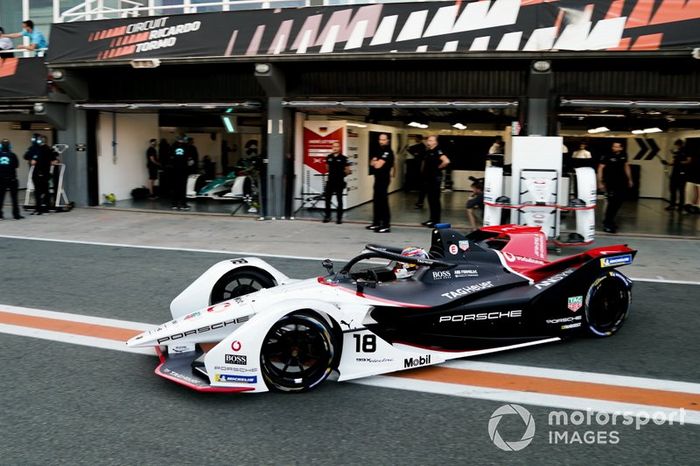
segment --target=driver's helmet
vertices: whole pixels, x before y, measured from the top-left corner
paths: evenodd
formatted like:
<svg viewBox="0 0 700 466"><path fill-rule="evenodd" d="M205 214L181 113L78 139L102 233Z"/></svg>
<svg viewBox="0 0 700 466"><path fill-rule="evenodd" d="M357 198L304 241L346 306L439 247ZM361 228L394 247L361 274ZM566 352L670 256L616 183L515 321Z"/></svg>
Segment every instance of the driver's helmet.
<svg viewBox="0 0 700 466"><path fill-rule="evenodd" d="M404 279L409 278L415 274L419 267L418 265L401 262L397 262L393 270L397 279ZM408 257L414 257L424 259L429 259L428 253L424 249L417 247L406 247L401 251L401 256Z"/></svg>

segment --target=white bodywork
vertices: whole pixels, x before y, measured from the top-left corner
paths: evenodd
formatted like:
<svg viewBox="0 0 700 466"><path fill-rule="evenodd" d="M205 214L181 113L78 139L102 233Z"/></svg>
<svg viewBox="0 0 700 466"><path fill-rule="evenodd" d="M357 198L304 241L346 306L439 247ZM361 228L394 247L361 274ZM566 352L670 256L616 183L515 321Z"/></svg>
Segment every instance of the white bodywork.
<svg viewBox="0 0 700 466"><path fill-rule="evenodd" d="M208 270L171 302L173 320L129 340L126 345L141 347L167 347L169 354L192 351L196 343L216 343L206 354L203 361L212 387L243 387L255 392L268 391L260 365L260 355L262 343L273 324L286 315L302 310L311 310L342 331L342 354L337 369L337 380L346 380L440 363L446 360L553 341L558 338L494 349L462 352L433 351L400 344L391 345L365 328L368 312L375 306L389 306L393 304L363 296L320 278L293 281L261 259L247 257L220 262ZM227 271L244 267L252 267L264 271L275 279L277 286L209 306L209 297L213 286ZM365 334L375 335L376 345L373 351L364 352L359 342Z"/></svg>

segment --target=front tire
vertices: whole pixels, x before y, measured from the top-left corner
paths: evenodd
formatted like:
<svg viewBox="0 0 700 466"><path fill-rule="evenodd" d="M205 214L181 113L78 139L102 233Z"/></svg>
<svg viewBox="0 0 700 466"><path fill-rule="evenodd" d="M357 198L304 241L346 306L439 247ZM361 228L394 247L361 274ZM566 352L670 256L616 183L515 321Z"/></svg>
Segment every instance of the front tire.
<svg viewBox="0 0 700 466"><path fill-rule="evenodd" d="M629 280L620 273L613 270L603 274L596 279L590 287L586 296L584 312L588 333L596 337L610 337L619 331L628 315L631 303L631 288Z"/></svg>
<svg viewBox="0 0 700 466"><path fill-rule="evenodd" d="M264 288L270 288L275 286L274 280L268 276L256 270L246 270L234 269L223 276L214 286L210 298L210 304L215 304L258 291Z"/></svg>
<svg viewBox="0 0 700 466"><path fill-rule="evenodd" d="M283 392L304 392L313 388L325 380L330 374L332 370L336 352L331 331L320 317L298 313L288 315L282 318L273 325L265 337L261 350L260 362L263 378L271 390Z"/></svg>

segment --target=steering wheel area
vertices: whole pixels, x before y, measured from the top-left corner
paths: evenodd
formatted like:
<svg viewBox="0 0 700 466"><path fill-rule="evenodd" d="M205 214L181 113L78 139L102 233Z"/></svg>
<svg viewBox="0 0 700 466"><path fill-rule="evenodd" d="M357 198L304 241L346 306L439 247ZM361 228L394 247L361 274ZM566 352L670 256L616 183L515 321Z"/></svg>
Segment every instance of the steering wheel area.
<svg viewBox="0 0 700 466"><path fill-rule="evenodd" d="M347 276L351 271L352 267L361 261L373 258L381 258L393 261L406 263L430 267L451 268L455 266L454 264L434 259L428 259L416 257L407 257L401 255L402 249L388 246L384 246L371 244L367 244L364 252L350 260L338 274ZM373 272L376 277L376 271L375 271L370 271L370 275Z"/></svg>

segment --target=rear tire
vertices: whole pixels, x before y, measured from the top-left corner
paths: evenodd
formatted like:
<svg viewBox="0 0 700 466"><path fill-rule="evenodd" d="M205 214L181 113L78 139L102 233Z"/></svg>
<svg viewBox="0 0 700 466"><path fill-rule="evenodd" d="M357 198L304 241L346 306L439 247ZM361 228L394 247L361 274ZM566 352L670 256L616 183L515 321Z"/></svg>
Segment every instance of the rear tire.
<svg viewBox="0 0 700 466"><path fill-rule="evenodd" d="M256 270L245 270L235 269L225 274L214 286L210 298L210 304L215 304L258 291L264 288L270 288L275 286L274 281L268 276Z"/></svg>
<svg viewBox="0 0 700 466"><path fill-rule="evenodd" d="M631 299L631 290L630 282L620 273L614 270L605 273L598 277L590 287L586 295L584 312L586 328L589 334L596 337L606 337L611 336L618 332L629 314Z"/></svg>
<svg viewBox="0 0 700 466"><path fill-rule="evenodd" d="M313 388L325 380L332 372L336 351L331 331L321 318L313 315L298 313L285 316L275 323L264 338L261 350L260 363L263 377L270 389L274 391L285 392L304 392Z"/></svg>

